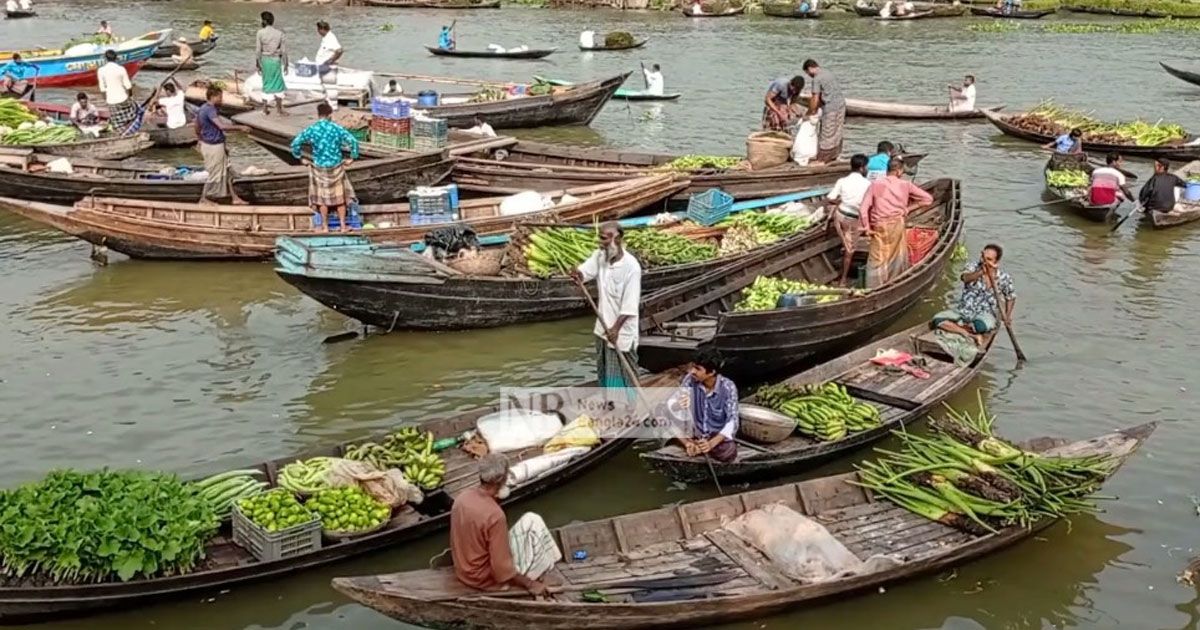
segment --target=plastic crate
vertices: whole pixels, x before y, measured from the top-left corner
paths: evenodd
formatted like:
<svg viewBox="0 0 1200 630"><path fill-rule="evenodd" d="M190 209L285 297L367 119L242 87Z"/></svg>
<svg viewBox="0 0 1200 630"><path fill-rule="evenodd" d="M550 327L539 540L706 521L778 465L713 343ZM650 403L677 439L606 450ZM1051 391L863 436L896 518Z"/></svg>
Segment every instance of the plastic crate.
<svg viewBox="0 0 1200 630"><path fill-rule="evenodd" d="M386 119L404 119L411 117L411 107L409 102L402 100L387 100L379 98L373 98L371 102L371 111L374 116Z"/></svg>
<svg viewBox="0 0 1200 630"><path fill-rule="evenodd" d="M368 128L364 128L354 129L348 129L349 133L359 142L366 142L369 137L369 132Z"/></svg>
<svg viewBox="0 0 1200 630"><path fill-rule="evenodd" d="M690 198L688 203L687 214L688 219L705 226L711 226L726 218L730 214L733 203L733 197L716 187L703 192L694 194Z"/></svg>
<svg viewBox="0 0 1200 630"><path fill-rule="evenodd" d="M249 551L258 561L267 562L292 557L321 549L322 527L320 519L315 514L310 522L299 525L277 532L269 532L253 522L241 512L240 507L235 503L232 513L232 530L234 543Z"/></svg>
<svg viewBox="0 0 1200 630"><path fill-rule="evenodd" d="M431 138L436 139L440 138L444 140L448 135L448 125L446 119L430 118L414 118L412 124L412 133L415 138Z"/></svg>
<svg viewBox="0 0 1200 630"><path fill-rule="evenodd" d="M457 214L448 212L446 213L420 214L414 213L410 215L411 225L427 225L448 223L452 223L458 220Z"/></svg>
<svg viewBox="0 0 1200 630"><path fill-rule="evenodd" d="M348 204L347 213L347 226L352 229L362 229L363 223L359 203L353 200ZM328 213L328 228L332 230L336 229L340 229L341 225L336 212L331 208ZM314 210L312 217L312 223L314 228L321 226L321 216L319 211Z"/></svg>
<svg viewBox="0 0 1200 630"><path fill-rule="evenodd" d="M413 148L413 142L411 136L407 134L398 135L374 130L372 130L370 143L376 145L384 147L409 150Z"/></svg>
<svg viewBox="0 0 1200 630"><path fill-rule="evenodd" d="M438 150L445 148L448 140L444 137L440 138L433 138L413 136L412 141L412 149L421 151Z"/></svg>
<svg viewBox="0 0 1200 630"><path fill-rule="evenodd" d="M413 216L431 214L448 214L453 212L454 208L450 191L443 187L419 191L409 191L408 196L410 207L410 214Z"/></svg>
<svg viewBox="0 0 1200 630"><path fill-rule="evenodd" d="M372 131L376 131L398 135L409 135L411 131L411 118L404 118L394 119L375 116L370 120L369 127Z"/></svg>

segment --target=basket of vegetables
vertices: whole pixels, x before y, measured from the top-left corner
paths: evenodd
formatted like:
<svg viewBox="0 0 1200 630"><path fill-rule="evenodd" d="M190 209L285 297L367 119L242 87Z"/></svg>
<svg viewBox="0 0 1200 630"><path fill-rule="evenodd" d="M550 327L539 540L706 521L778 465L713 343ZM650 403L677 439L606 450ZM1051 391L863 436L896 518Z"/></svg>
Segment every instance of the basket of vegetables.
<svg viewBox="0 0 1200 630"><path fill-rule="evenodd" d="M322 524L318 516L301 504L291 492L280 487L268 492L242 499L235 504L232 514L232 530L234 543L244 548L260 561L267 562L300 555L320 549Z"/></svg>
<svg viewBox="0 0 1200 630"><path fill-rule="evenodd" d="M320 518L323 535L328 539L336 541L367 535L383 528L391 518L391 508L373 498L359 486L348 486L320 491L313 495L304 505Z"/></svg>

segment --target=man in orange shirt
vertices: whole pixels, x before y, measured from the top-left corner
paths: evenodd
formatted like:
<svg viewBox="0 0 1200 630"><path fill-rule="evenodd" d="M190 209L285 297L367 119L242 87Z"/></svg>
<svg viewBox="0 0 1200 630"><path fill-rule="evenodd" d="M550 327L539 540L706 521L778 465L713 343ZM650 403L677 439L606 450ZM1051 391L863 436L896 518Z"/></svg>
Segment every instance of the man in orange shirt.
<svg viewBox="0 0 1200 630"><path fill-rule="evenodd" d="M931 204L934 200L930 194L911 182L903 179L905 165L902 156L891 157L887 177L872 182L865 195L860 210L860 220L863 231L870 239L866 281L866 288L870 289L884 285L904 271L908 265L905 218L909 210L909 203L915 202L915 207Z"/></svg>
<svg viewBox="0 0 1200 630"><path fill-rule="evenodd" d="M456 577L465 585L482 590L501 590L513 586L527 589L533 596L543 596L547 593L546 585L537 579L562 558L549 530L539 515L527 512L509 531L504 512L497 499L505 493L508 476L508 462L502 455L490 454L481 459L479 467L479 485L465 490L455 498L451 512L450 544Z"/></svg>

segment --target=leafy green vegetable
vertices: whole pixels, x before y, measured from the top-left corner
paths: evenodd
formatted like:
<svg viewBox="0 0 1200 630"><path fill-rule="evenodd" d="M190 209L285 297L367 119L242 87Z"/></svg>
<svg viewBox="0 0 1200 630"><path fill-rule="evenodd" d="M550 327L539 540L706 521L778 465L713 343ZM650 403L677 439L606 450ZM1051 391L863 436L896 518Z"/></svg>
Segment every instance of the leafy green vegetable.
<svg viewBox="0 0 1200 630"><path fill-rule="evenodd" d="M174 475L136 471L106 471L85 472L65 470L51 472L43 480L0 493L0 553L4 574L13 578L40 577L59 583L93 582L183 573L193 570L204 554L205 543L216 533L219 523L211 507Z"/></svg>

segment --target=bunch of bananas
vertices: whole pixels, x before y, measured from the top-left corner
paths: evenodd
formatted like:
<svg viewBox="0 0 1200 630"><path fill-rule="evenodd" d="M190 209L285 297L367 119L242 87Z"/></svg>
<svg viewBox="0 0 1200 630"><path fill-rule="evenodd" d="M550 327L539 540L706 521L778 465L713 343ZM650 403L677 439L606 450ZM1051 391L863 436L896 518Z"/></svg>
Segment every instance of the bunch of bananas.
<svg viewBox="0 0 1200 630"><path fill-rule="evenodd" d="M445 462L434 450L434 437L432 433L412 426L406 426L387 436L383 444L391 451L399 454L397 461L403 466L403 474L407 480L425 490L435 489L441 485L445 475Z"/></svg>
<svg viewBox="0 0 1200 630"><path fill-rule="evenodd" d="M441 486L445 475L445 464L442 458L435 453L429 452L424 452L415 456L411 462L405 466L403 475L407 480L425 490L430 490Z"/></svg>
<svg viewBox="0 0 1200 630"><path fill-rule="evenodd" d="M400 467L404 462L404 450L392 448L385 445L372 442L350 445L345 450L343 458L366 463L381 471Z"/></svg>
<svg viewBox="0 0 1200 630"><path fill-rule="evenodd" d="M294 493L301 494L311 494L329 488L326 476L332 466L333 458L327 457L314 457L307 460L298 460L283 467L278 476L278 485Z"/></svg>
<svg viewBox="0 0 1200 630"><path fill-rule="evenodd" d="M798 432L825 442L840 440L850 434L878 427L881 422L880 412L873 404L858 402L849 394L844 386L831 382L821 384L811 384L798 387L783 383L765 387L757 394L764 405L796 419Z"/></svg>

